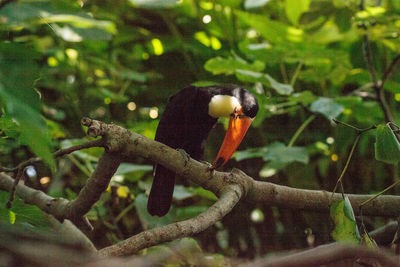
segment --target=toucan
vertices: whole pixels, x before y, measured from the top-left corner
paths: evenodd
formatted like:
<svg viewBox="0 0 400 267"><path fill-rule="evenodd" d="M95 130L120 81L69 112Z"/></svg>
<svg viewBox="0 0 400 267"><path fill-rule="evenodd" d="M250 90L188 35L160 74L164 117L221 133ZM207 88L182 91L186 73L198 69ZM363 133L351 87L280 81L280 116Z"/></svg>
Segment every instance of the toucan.
<svg viewBox="0 0 400 267"><path fill-rule="evenodd" d="M191 158L202 161L207 137L209 133L216 123L219 117L230 117L229 125L223 142L211 169L214 169L222 166L228 161L239 145L251 123L255 117L258 111L258 104L254 95L247 90L238 86L229 84L230 85L223 85L202 87L190 86L186 87L171 97L160 120L155 136L155 140L165 144L172 148L179 149L183 149ZM149 213L153 216L163 216L168 213L171 204L175 181L175 173L159 164L154 165L154 177L152 187L149 196L147 208Z"/></svg>

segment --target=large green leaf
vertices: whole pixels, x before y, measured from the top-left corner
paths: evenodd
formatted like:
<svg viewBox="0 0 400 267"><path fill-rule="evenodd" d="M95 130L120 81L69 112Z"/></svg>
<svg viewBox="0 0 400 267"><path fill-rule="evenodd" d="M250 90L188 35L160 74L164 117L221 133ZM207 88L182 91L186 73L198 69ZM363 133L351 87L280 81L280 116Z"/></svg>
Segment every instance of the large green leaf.
<svg viewBox="0 0 400 267"><path fill-rule="evenodd" d="M139 194L135 199L135 205L136 211L138 215L143 228L148 229L157 227L169 224L172 220L171 219L171 215L170 213L160 218L155 216L152 216L148 213L147 208L147 201L148 199L145 194Z"/></svg>
<svg viewBox="0 0 400 267"><path fill-rule="evenodd" d="M312 103L310 109L314 112L320 113L330 120L337 117L337 116L341 114L344 109L343 106L335 102L333 99L324 97L320 97L319 99Z"/></svg>
<svg viewBox="0 0 400 267"><path fill-rule="evenodd" d="M128 163L121 163L118 168L115 174L116 175L123 175L132 172L144 171L147 172L152 170L154 168L150 165L140 165Z"/></svg>
<svg viewBox="0 0 400 267"><path fill-rule="evenodd" d="M382 161L387 163L394 164L398 163L400 159L400 145L395 135L389 125L381 125L383 124L377 126L376 133L376 141L374 146L375 148L375 156L376 160Z"/></svg>
<svg viewBox="0 0 400 267"><path fill-rule="evenodd" d="M300 17L302 14L308 10L311 0L285 0L285 9L286 15L288 18L292 23L292 24L297 25Z"/></svg>
<svg viewBox="0 0 400 267"><path fill-rule="evenodd" d="M81 36L89 39L100 40L106 40L110 39L110 34L116 33L116 28L114 22L103 20L97 20L93 18L88 14L84 13L76 13L66 12L62 13L55 9L49 1L34 2L12 2L0 10L0 17L4 17L7 26L30 27L35 24L41 24L60 23L69 24L72 28L66 26L61 28L55 24L51 27L60 35L63 30L63 36L72 35L74 31Z"/></svg>
<svg viewBox="0 0 400 267"><path fill-rule="evenodd" d="M155 9L170 8L175 6L179 4L180 1L178 0L129 0L129 1L133 6L142 8L151 9Z"/></svg>
<svg viewBox="0 0 400 267"><path fill-rule="evenodd" d="M279 21L271 20L264 15L255 14L237 10L235 12L240 22L256 30L269 41L275 43L280 43L288 41L299 42L303 40L304 34L302 30L290 26L286 24Z"/></svg>
<svg viewBox="0 0 400 267"><path fill-rule="evenodd" d="M259 82L267 86L272 88L278 93L282 95L288 95L292 93L293 92L293 88L290 84L286 84L280 83L278 82L269 75L267 74L252 71L248 70L238 69L236 71L236 75L239 80L249 82L256 83L254 82Z"/></svg>
<svg viewBox="0 0 400 267"><path fill-rule="evenodd" d="M275 142L267 146L260 148L253 148L242 151L237 151L232 157L239 161L246 159L257 157L262 157L266 161L271 161L275 164L286 164L294 162L299 162L307 164L309 160L307 149L304 147L292 146L294 147L289 147L282 143L278 142Z"/></svg>
<svg viewBox="0 0 400 267"><path fill-rule="evenodd" d="M261 71L265 68L265 64L259 61L255 61L254 63L249 63L246 61L238 57L231 57L227 58L217 57L216 58L212 58L207 61L204 66L206 70L211 72L215 75L216 74L224 74L228 75L233 74L239 69L249 70L254 71Z"/></svg>
<svg viewBox="0 0 400 267"><path fill-rule="evenodd" d="M39 109L41 104L38 93L34 90L33 85L39 74L37 65L33 59L37 55L27 47L11 43L3 43L0 47L0 101L4 104L8 116L13 119L18 123L20 134L17 138L20 143L28 146L35 154L43 159L50 167L55 168L55 161L51 151L51 143L50 136L48 132L45 120L41 117Z"/></svg>
<svg viewBox="0 0 400 267"><path fill-rule="evenodd" d="M307 91L307 90L300 93L296 93L290 96L289 99L289 100L297 103L301 103L301 104L306 106L312 103L317 100L317 96L315 96L311 91Z"/></svg>
<svg viewBox="0 0 400 267"><path fill-rule="evenodd" d="M267 4L270 0L246 0L244 4L245 9L249 9L258 8L263 6Z"/></svg>
<svg viewBox="0 0 400 267"><path fill-rule="evenodd" d="M8 117L3 115L4 116L0 117L0 131L8 137L14 138L18 138L20 131L18 125L18 124Z"/></svg>
<svg viewBox="0 0 400 267"><path fill-rule="evenodd" d="M268 149L269 148L266 147L262 148L251 148L244 150L240 151L236 151L232 157L238 161L257 157L261 157L265 154Z"/></svg>
<svg viewBox="0 0 400 267"><path fill-rule="evenodd" d="M331 205L330 212L330 216L334 223L335 227L331 234L332 238L336 241L355 243L359 243L360 239L360 235L355 219L354 213L350 201L346 195L345 199L335 202Z"/></svg>
<svg viewBox="0 0 400 267"><path fill-rule="evenodd" d="M307 164L309 160L308 153L305 147L301 147L295 146L289 147L283 144L278 142L275 142L268 146L267 147L267 151L263 157L265 161L272 161L282 163L300 162L306 164Z"/></svg>
<svg viewBox="0 0 400 267"><path fill-rule="evenodd" d="M6 209L6 203L9 197L9 192L0 192L0 222L7 222L11 224L28 224L32 226L41 227L46 227L50 226L47 215L41 210L38 207L30 205L26 205L17 195L13 202L11 209Z"/></svg>

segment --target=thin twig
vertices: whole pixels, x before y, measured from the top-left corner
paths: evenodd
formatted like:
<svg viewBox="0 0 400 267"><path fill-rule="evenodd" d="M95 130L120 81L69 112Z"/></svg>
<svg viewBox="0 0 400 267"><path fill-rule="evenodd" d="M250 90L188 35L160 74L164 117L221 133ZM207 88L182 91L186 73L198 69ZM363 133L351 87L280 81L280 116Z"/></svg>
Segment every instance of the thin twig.
<svg viewBox="0 0 400 267"><path fill-rule="evenodd" d="M348 157L344 168L338 179L331 195L331 201L333 197L339 183L342 183L342 180L346 171L348 167L353 154L354 154L355 147L356 147L358 143L361 136L361 134L358 134L354 142ZM342 184L342 194L344 194L344 189Z"/></svg>
<svg viewBox="0 0 400 267"><path fill-rule="evenodd" d="M400 61L400 54L394 58L387 69L385 70L381 80L381 85L379 85L383 88L385 83L388 78L392 73L393 72L395 67Z"/></svg>
<svg viewBox="0 0 400 267"><path fill-rule="evenodd" d="M376 73L375 68L373 63L371 47L370 46L370 42L368 34L365 34L363 38L363 46L364 58L371 80L374 85L374 88L378 103L379 103L384 114L384 115L386 122L394 121L393 117L391 113L390 109L385 97L382 85L382 83L378 82Z"/></svg>
<svg viewBox="0 0 400 267"><path fill-rule="evenodd" d="M371 126L366 128L359 128L355 126L351 125L341 121L335 120L337 119L331 119L337 124L341 124L350 128L356 131L357 134L362 134L370 130L375 129L376 129L376 126L374 125Z"/></svg>
<svg viewBox="0 0 400 267"><path fill-rule="evenodd" d="M15 0L4 0L0 2L0 9L4 7L6 5L12 2L17 1Z"/></svg>
<svg viewBox="0 0 400 267"><path fill-rule="evenodd" d="M290 85L293 87L301 70L301 69L303 66L303 62L299 62L293 75L290 82Z"/></svg>
<svg viewBox="0 0 400 267"><path fill-rule="evenodd" d="M9 210L11 208L15 193L16 187L18 184L20 180L24 174L24 170L20 169L18 169L18 172L14 180L12 188L10 192L9 198L6 204L6 206Z"/></svg>
<svg viewBox="0 0 400 267"><path fill-rule="evenodd" d="M11 208L13 199L14 199L14 195L16 187L22 176L25 175L25 171L24 171L26 167L35 163L43 161L41 160L43 159L36 157L27 160L21 163L17 166L13 168L8 168L0 167L0 172L17 172L17 174L15 178L12 190L11 189L9 199L7 203L7 205L6 203L7 208ZM54 157L59 157L73 152L79 150L92 147L100 147L104 145L104 139L102 138L98 139L87 142L82 144L59 150L54 153Z"/></svg>
<svg viewBox="0 0 400 267"><path fill-rule="evenodd" d="M94 140L90 141L89 141L82 144L70 147L65 149L61 149L53 153L54 157L60 157L73 152L84 149L94 147L103 147L105 142L106 141L102 138ZM4 167L0 167L0 172L15 172L22 168L42 161L42 159L37 157L35 157L27 160L19 164L15 167L10 168Z"/></svg>
<svg viewBox="0 0 400 267"><path fill-rule="evenodd" d="M400 183L400 180L397 181L383 190L378 193L369 199L368 199L360 204L360 208L361 208L365 205L372 201L381 195L385 193L389 190L391 189Z"/></svg>
<svg viewBox="0 0 400 267"><path fill-rule="evenodd" d="M303 122L301 126L300 126L292 137L288 144L288 147L292 147L294 143L297 139L298 137L301 133L316 117L316 115L311 115L307 120Z"/></svg>

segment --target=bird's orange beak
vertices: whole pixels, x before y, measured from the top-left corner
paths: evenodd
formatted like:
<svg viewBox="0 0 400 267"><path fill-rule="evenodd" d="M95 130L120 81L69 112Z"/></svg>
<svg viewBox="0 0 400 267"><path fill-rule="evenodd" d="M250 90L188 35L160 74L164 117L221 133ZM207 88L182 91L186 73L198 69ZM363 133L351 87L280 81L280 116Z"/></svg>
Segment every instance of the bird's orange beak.
<svg viewBox="0 0 400 267"><path fill-rule="evenodd" d="M246 116L232 116L229 122L229 126L224 139L223 143L213 164L211 169L214 169L223 166L231 157L241 142L247 131L250 126L253 119Z"/></svg>

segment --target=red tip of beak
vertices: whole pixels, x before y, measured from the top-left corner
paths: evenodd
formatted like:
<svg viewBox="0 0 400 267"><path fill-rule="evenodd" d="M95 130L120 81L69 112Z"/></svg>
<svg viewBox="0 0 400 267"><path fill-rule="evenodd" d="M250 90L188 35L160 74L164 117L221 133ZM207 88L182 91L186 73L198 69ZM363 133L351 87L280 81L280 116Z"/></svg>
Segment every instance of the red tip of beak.
<svg viewBox="0 0 400 267"><path fill-rule="evenodd" d="M223 166L231 157L241 142L251 124L252 119L248 117L237 116L239 117L231 117L230 119L229 126L227 131L222 145L214 162L212 166L213 169Z"/></svg>

